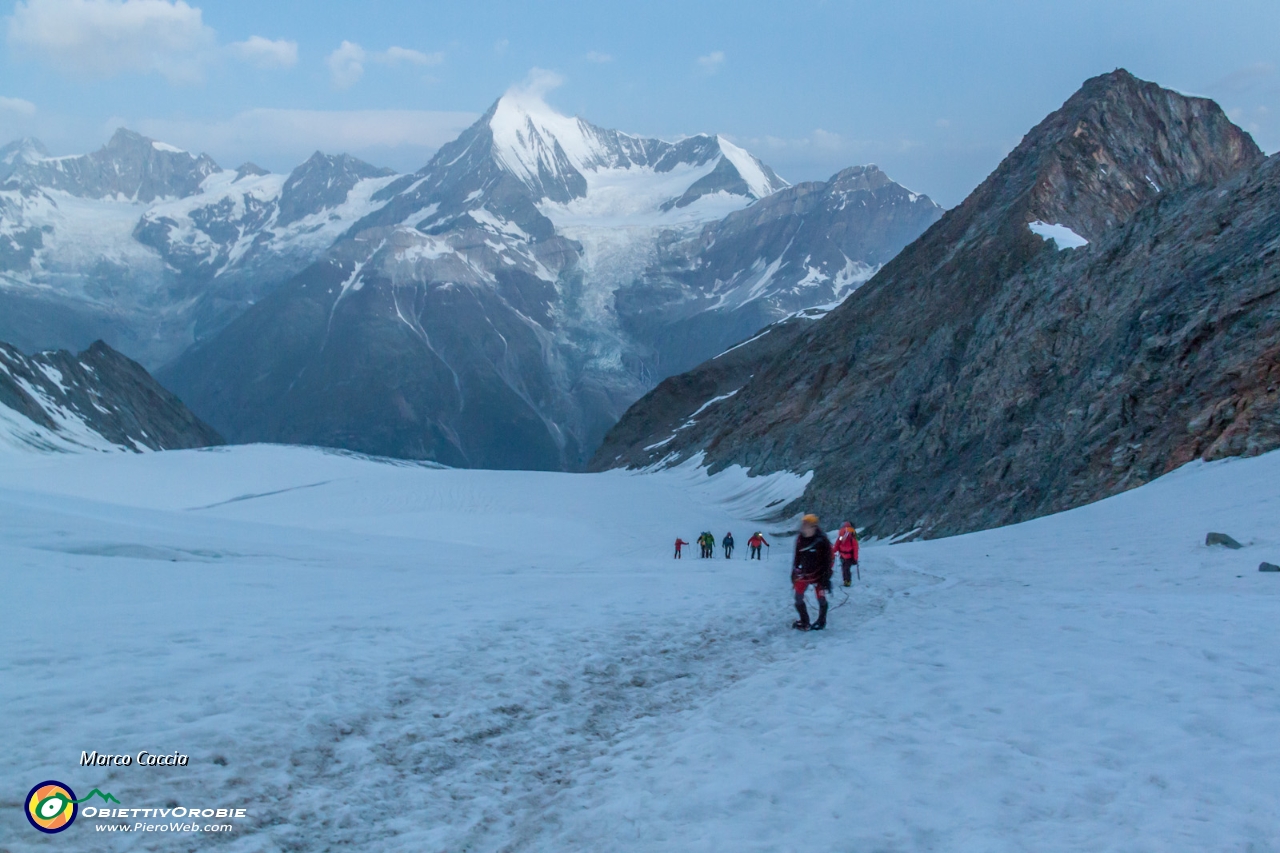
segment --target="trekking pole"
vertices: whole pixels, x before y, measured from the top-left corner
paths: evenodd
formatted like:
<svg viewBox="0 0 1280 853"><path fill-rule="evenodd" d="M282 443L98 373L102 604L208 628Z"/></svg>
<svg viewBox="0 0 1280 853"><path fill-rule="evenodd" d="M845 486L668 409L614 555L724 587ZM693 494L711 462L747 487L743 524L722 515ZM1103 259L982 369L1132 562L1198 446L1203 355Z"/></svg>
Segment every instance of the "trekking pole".
<svg viewBox="0 0 1280 853"><path fill-rule="evenodd" d="M857 578L860 582L860 563L856 562L855 563L855 567L857 574Z"/></svg>

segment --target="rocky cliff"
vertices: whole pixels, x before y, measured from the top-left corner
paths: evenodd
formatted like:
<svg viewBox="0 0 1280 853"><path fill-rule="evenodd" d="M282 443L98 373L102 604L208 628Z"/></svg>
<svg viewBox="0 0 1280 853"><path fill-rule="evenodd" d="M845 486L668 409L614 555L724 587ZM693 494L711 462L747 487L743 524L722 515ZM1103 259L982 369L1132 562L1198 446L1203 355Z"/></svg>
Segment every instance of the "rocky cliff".
<svg viewBox="0 0 1280 853"><path fill-rule="evenodd" d="M738 462L756 471L815 470L807 495L793 506L854 519L875 534L942 535L1010 523L1085 503L1142 483L1192 459L1260 452L1280 445L1280 274L1274 261L1280 240L1280 169L1209 100L1190 98L1118 71L1090 80L1059 109L1034 128L986 181L835 311L806 330L785 355L759 359L742 389L702 411L695 423L658 449L643 450L663 435L623 445L614 439L641 413L628 413L597 454L594 467L704 454L712 469ZM707 401L689 399L688 412Z"/></svg>
<svg viewBox="0 0 1280 853"><path fill-rule="evenodd" d="M7 344L0 342L0 448L42 451L125 450L134 451L193 448L223 444L221 436L193 415L178 399L158 384L141 366L99 341L77 355L61 350L28 355Z"/></svg>

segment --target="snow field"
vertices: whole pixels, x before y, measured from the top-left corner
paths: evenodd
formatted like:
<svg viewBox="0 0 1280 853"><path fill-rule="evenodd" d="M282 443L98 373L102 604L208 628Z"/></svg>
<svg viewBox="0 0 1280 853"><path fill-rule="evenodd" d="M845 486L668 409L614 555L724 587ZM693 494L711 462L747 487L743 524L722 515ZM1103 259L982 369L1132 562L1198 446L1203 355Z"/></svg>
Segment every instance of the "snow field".
<svg viewBox="0 0 1280 853"><path fill-rule="evenodd" d="M774 536L770 561L671 559L671 541L709 529L744 541L759 524L741 520L803 488L805 478L750 478L732 470L709 479L691 463L654 474L581 475L441 470L293 448L241 447L221 451L0 458L0 685L0 719L15 736L0 760L0 785L13 793L0 811L0 850L38 848L16 805L21 792L45 777L114 793L126 806L198 801L247 807L252 817L232 834L198 838L202 850L717 850L1275 850L1280 827L1272 793L1280 786L1280 699L1274 653L1280 587L1256 565L1280 556L1280 454L1185 468L1144 488L1062 515L950 540L864 547L862 583L836 593L828 632L792 632L786 537ZM78 825L52 841L66 850L191 849L186 837L105 837ZM81 750L190 754L187 768L76 768ZM1247 544L1240 552L1203 547L1208 530L1223 530Z"/></svg>

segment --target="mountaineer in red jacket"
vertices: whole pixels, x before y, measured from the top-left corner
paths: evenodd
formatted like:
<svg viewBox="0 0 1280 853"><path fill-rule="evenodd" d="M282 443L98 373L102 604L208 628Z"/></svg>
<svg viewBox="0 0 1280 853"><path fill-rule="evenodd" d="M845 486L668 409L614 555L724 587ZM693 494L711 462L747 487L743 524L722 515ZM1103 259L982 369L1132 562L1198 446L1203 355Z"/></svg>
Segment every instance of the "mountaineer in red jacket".
<svg viewBox="0 0 1280 853"><path fill-rule="evenodd" d="M748 540L748 544L750 551L750 558L758 560L761 558L761 548L770 546L761 532L757 532Z"/></svg>
<svg viewBox="0 0 1280 853"><path fill-rule="evenodd" d="M834 560L832 545L828 537L818 526L818 516L807 513L803 518L800 532L796 540L791 577L795 596L795 606L800 618L792 626L800 630L821 630L825 628L828 609L827 594L829 590ZM818 619L811 626L805 600L805 591L809 586L813 586L819 605Z"/></svg>
<svg viewBox="0 0 1280 853"><path fill-rule="evenodd" d="M845 521L839 531L833 547L833 556L840 556L843 584L846 588L852 585L852 567L857 566L859 559L859 543L856 530L850 521Z"/></svg>
<svg viewBox="0 0 1280 853"><path fill-rule="evenodd" d="M674 559L682 559L682 554L681 550L682 546L690 544L678 537L675 543Z"/></svg>

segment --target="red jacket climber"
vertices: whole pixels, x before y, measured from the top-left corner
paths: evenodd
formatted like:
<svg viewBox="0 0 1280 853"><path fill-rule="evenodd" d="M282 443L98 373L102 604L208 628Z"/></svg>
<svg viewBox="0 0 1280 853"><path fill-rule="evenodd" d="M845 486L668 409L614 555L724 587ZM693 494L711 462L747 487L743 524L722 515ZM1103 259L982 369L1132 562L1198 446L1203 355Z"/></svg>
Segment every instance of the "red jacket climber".
<svg viewBox="0 0 1280 853"><path fill-rule="evenodd" d="M859 561L859 543L856 531L851 522L847 521L841 527L832 548L833 558L838 555L841 560L841 567L844 586L850 586L852 581L852 567L857 566Z"/></svg>

